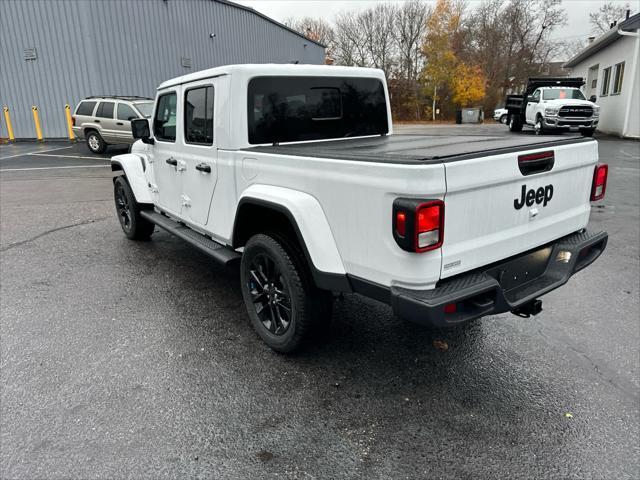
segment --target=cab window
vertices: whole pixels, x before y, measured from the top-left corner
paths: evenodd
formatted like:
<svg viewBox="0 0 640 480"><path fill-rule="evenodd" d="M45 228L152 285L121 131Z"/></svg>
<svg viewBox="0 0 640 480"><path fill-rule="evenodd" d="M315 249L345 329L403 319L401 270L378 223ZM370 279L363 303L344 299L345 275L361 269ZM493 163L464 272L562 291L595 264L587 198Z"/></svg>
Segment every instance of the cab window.
<svg viewBox="0 0 640 480"><path fill-rule="evenodd" d="M254 144L287 142L387 134L389 130L385 92L383 82L376 78L341 77L265 76L252 78L249 83L247 109L249 143Z"/></svg>
<svg viewBox="0 0 640 480"><path fill-rule="evenodd" d="M189 89L185 95L184 115L185 137L185 142L193 144L208 145L213 145L213 133L214 89L210 86Z"/></svg>
<svg viewBox="0 0 640 480"><path fill-rule="evenodd" d="M134 110L127 104L119 103L117 109L117 120L130 121L139 117Z"/></svg>
<svg viewBox="0 0 640 480"><path fill-rule="evenodd" d="M169 142L175 142L176 136L176 115L177 97L175 92L172 92L159 96L156 111L154 118L153 127L154 136L157 140Z"/></svg>

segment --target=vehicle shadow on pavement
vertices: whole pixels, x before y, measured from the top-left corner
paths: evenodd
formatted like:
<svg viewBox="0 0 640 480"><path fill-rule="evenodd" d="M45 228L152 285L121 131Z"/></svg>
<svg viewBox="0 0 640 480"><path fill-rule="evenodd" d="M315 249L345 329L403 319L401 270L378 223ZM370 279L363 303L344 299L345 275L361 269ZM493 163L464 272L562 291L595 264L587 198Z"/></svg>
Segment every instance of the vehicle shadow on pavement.
<svg viewBox="0 0 640 480"><path fill-rule="evenodd" d="M253 368L267 373L263 388L278 390L297 389L296 378L305 377L316 392L313 398L318 408L331 410L344 402L391 402L395 407L414 402L413 408L438 409L468 414L488 414L516 418L526 415L543 422L549 419L544 407L558 397L570 396L567 385L560 382L551 385L527 373L529 367L518 351L521 345L508 344L503 337L514 337L512 320L502 321L507 315L492 317L456 329L431 329L404 321L394 316L390 307L354 294L347 294L335 301L332 320L307 347L293 354L283 355L272 351L262 343L249 324L241 294L238 270L221 268L196 251L184 248L181 242L167 237L157 241L159 249L180 249L163 257L170 267L172 282L182 292L172 299L179 313L172 321L186 329L185 335L193 333L193 318L197 318L199 334L207 336L209 342L216 346L215 362L234 368L234 359L242 359L242 371ZM147 248L153 241L146 246L150 258L157 258L158 253ZM288 371L289 377L275 377L275 372Z"/></svg>

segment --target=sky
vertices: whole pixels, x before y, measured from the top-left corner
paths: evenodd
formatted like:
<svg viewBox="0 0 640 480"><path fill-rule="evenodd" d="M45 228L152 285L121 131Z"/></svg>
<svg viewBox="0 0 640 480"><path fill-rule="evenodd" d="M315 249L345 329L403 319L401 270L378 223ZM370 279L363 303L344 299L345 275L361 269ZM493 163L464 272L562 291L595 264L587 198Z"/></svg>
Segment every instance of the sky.
<svg viewBox="0 0 640 480"><path fill-rule="evenodd" d="M400 3L405 0L234 0L234 1L251 7L272 18L281 22L288 17L302 17L306 16L321 17L331 22L337 13L344 10L350 10L365 9L376 4L391 1ZM588 14L597 10L607 1L603 0L562 0L562 5L568 14L568 24L564 27L553 32L552 38L559 40L576 40L588 38L591 34ZM640 0L612 0L611 3L624 6L628 4L633 13L638 13L640 9ZM480 3L480 0L467 0L472 9L474 4ZM434 4L436 0L426 0Z"/></svg>

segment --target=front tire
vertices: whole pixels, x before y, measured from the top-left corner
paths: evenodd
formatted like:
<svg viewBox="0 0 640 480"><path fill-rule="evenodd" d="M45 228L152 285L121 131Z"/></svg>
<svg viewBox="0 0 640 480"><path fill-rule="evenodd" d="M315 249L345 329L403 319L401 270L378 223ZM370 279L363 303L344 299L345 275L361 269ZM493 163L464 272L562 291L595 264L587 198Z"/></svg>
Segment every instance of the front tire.
<svg viewBox="0 0 640 480"><path fill-rule="evenodd" d="M244 249L241 261L241 283L243 297L253 328L267 345L275 351L286 353L296 350L313 334L315 326L321 321L326 321L331 312L330 303L331 297L330 293L319 289L314 285L300 252L284 239L272 234L257 234L249 239Z"/></svg>
<svg viewBox="0 0 640 480"><path fill-rule="evenodd" d="M542 135L546 134L543 120L541 116L538 116L534 127L535 133L537 135Z"/></svg>
<svg viewBox="0 0 640 480"><path fill-rule="evenodd" d="M107 144L98 132L94 130L90 130L86 135L86 143L88 148L92 153L96 154L100 154L104 152L107 148Z"/></svg>
<svg viewBox="0 0 640 480"><path fill-rule="evenodd" d="M148 240L154 232L155 225L142 217L140 213L143 208L137 202L129 184L124 176L120 176L115 179L114 184L114 194L116 211L121 227L127 238L134 240Z"/></svg>
<svg viewBox="0 0 640 480"><path fill-rule="evenodd" d="M507 115L505 114L501 116L500 115L499 122L502 124L506 124L507 122Z"/></svg>

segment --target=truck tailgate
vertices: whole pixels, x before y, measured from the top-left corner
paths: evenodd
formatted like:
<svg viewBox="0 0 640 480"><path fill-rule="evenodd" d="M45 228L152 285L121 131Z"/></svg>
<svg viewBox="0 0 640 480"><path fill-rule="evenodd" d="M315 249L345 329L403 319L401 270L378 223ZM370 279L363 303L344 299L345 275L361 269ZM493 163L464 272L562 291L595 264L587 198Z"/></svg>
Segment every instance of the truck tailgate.
<svg viewBox="0 0 640 480"><path fill-rule="evenodd" d="M597 142L591 141L544 148L531 149L474 158L458 159L445 163L446 183L444 241L442 252L441 278L446 278L526 251L586 227L590 213L590 194L594 170L598 155ZM553 151L553 166L549 171L530 173L524 163L522 172L518 160L521 156L532 160L549 157L544 155L529 156Z"/></svg>

